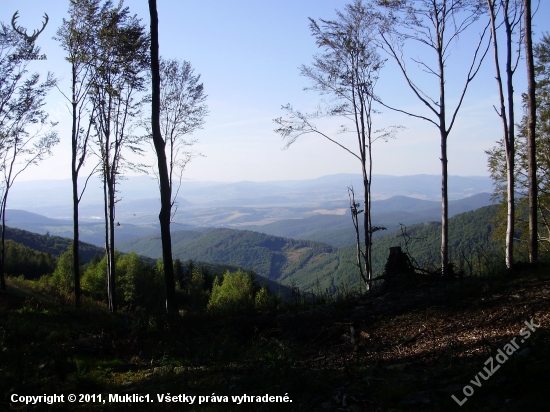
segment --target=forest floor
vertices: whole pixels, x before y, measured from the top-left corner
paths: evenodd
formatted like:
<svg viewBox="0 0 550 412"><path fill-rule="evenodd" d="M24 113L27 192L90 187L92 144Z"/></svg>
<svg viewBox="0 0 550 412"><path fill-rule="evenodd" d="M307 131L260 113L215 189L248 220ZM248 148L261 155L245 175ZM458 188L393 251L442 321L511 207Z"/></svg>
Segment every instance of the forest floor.
<svg viewBox="0 0 550 412"><path fill-rule="evenodd" d="M384 291L315 305L303 303L282 311L222 318L203 315L185 315L174 318L144 312L110 315L99 305L87 305L78 311L56 298L37 295L12 279L7 292L0 293L0 410L94 410L243 411L537 411L550 410L550 267L540 266L492 277L443 280L420 275L401 279ZM21 395L64 395L63 402L24 405ZM111 395L134 395L144 396L117 403ZM181 396L175 402L159 402L159 395ZM68 401L69 394L78 395L75 404Z"/></svg>

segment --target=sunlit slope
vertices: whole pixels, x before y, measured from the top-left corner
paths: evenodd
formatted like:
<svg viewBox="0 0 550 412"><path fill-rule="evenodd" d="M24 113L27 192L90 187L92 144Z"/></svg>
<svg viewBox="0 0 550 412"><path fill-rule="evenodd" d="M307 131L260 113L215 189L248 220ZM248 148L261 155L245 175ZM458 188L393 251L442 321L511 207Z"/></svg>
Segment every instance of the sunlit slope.
<svg viewBox="0 0 550 412"><path fill-rule="evenodd" d="M332 289L344 283L350 286L358 285L360 281L356 265L355 245L339 248L324 243L280 237L245 230L215 229L205 233L193 231L178 231L173 233L173 258L188 259L232 265L254 270L259 274L286 285L295 285L303 289ZM497 206L488 206L475 211L458 215L450 219L449 242L453 258L464 252L465 256L471 256L479 250L490 251L495 249L491 236L495 223L491 221L496 211ZM439 259L441 227L438 222L410 226L406 231L412 238L409 242L409 250L419 264L432 263L437 266ZM381 274L391 246L405 246L405 240L401 235L393 234L375 239L373 246L373 267L375 275ZM161 256L160 236L149 236L144 238L118 242L117 248L124 252L134 251L139 254L157 258Z"/></svg>

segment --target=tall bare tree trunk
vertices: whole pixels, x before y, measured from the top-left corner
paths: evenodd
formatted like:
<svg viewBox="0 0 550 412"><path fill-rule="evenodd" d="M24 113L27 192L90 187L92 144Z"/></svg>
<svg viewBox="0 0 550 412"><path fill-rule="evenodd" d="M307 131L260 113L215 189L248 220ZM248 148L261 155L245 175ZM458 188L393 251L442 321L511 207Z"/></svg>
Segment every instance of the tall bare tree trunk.
<svg viewBox="0 0 550 412"><path fill-rule="evenodd" d="M104 210L105 232L105 251L107 258L107 286L109 311L113 312L116 306L115 299L116 301L114 290L114 272L111 271L111 249L109 231L109 210L107 181L107 177L104 170L104 174L103 178L104 182L103 186L104 194Z"/></svg>
<svg viewBox="0 0 550 412"><path fill-rule="evenodd" d="M364 230L365 250L364 257L364 261L366 281L366 291L370 290L370 285L372 278L372 266L369 257L370 239L370 235L368 213L369 204L368 181L368 176L367 176L365 164L363 162L362 173L364 193L364 224L363 226Z"/></svg>
<svg viewBox="0 0 550 412"><path fill-rule="evenodd" d="M110 290L110 298L109 305L111 313L117 313L116 284L116 273L115 250L114 246L115 244L115 228L114 224L115 214L115 187L114 176L110 175L107 180L108 211L108 224L109 246L108 252L109 256L108 262L109 268L110 280L109 284Z"/></svg>
<svg viewBox="0 0 550 412"><path fill-rule="evenodd" d="M447 150L447 141L445 132L441 130L441 155L442 177L442 216L441 249L441 266L442 276L446 276L448 273L448 173Z"/></svg>
<svg viewBox="0 0 550 412"><path fill-rule="evenodd" d="M72 132L72 158L71 167L73 206L73 261L75 304L76 309L80 307L80 297L81 293L80 286L80 280L79 265L80 261L79 256L79 207L78 184L77 151L78 153L78 141L77 136L78 132L77 127L77 103L75 94L76 80L76 73L73 62L72 73Z"/></svg>
<svg viewBox="0 0 550 412"><path fill-rule="evenodd" d="M348 186L348 193L350 200L350 208L351 214L356 236L356 251L357 267L359 268L360 276L368 290L369 283L364 273L362 259L363 253L361 249L360 237L359 222L359 215L361 212L357 208L360 204L355 202L355 195L354 191L353 186Z"/></svg>
<svg viewBox="0 0 550 412"><path fill-rule="evenodd" d="M531 263L537 262L538 257L538 238L537 215L538 206L537 205L538 191L536 171L537 170L536 153L536 100L534 60L532 38L532 27L531 0L524 0L525 49L527 69L528 85L528 111L529 115L528 126L528 154L529 202L529 258Z"/></svg>
<svg viewBox="0 0 550 412"><path fill-rule="evenodd" d="M499 92L500 110L497 112L502 121L506 159L507 177L507 220L506 243L506 255L505 257L506 267L510 269L513 267L513 248L515 224L515 208L514 175L515 140L514 119L513 80L514 71L512 64L512 35L513 30L510 24L516 24L518 20L510 22L509 15L509 1L507 0L503 5L503 17L506 35L506 53L507 101L508 109L506 109L499 59L498 48L496 16L496 5L495 0L487 0L491 21L491 30L493 41L494 60L496 73L496 78Z"/></svg>
<svg viewBox="0 0 550 412"><path fill-rule="evenodd" d="M443 40L441 37L439 27L439 21L437 21L437 29L439 77L440 79L439 126L441 142L441 155L442 179L442 213L441 258L441 266L442 276L448 275L448 171L447 148L447 141L448 133L446 125L445 76L443 56Z"/></svg>
<svg viewBox="0 0 550 412"><path fill-rule="evenodd" d="M161 202L161 210L159 216L161 231L161 236L163 255L165 284L166 290L166 309L168 313L175 313L177 309L175 294L175 285L172 255L170 227L171 213L171 188L165 149L165 142L162 137L160 127L160 80L159 57L158 26L158 18L156 0L149 0L149 7L151 23L151 61L152 83L152 135L158 162L159 181Z"/></svg>
<svg viewBox="0 0 550 412"><path fill-rule="evenodd" d="M75 307L80 308L81 293L79 263L80 265L79 250L79 211L78 188L77 183L78 175L73 168L72 175L73 205L73 259L74 282L75 302ZM73 146L76 144L73 140Z"/></svg>
<svg viewBox="0 0 550 412"><path fill-rule="evenodd" d="M512 30L508 16L508 1L505 10L505 24L507 39L507 57L506 66L507 82L508 104L508 129L505 135L507 145L506 149L507 171L507 203L508 211L506 241L506 264L507 268L511 269L514 263L513 254L515 223L515 179L514 174L515 152L515 125L513 89L513 77L514 71L512 67ZM502 118L505 123L506 116Z"/></svg>

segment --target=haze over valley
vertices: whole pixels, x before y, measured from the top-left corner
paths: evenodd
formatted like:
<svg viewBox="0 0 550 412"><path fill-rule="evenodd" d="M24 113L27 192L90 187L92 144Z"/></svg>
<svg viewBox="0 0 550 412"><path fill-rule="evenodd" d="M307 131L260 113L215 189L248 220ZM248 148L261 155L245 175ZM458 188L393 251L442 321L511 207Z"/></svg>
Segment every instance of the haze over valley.
<svg viewBox="0 0 550 412"><path fill-rule="evenodd" d="M353 244L355 240L349 212L348 186L361 184L360 175L339 174L308 180L263 182L239 182L231 183L183 181L177 201L177 209L171 225L172 231L196 228L228 228L255 231L283 237L324 242L337 247ZM435 175L397 176L375 175L373 181L373 199L372 208L373 224L388 228L377 235L389 234L397 230L399 223L406 225L439 220L441 213L439 194L440 177ZM6 225L39 233L72 237L71 185L69 180L21 181L11 195L6 216ZM156 179L148 176L130 176L119 185L116 219L118 224L115 230L117 241L158 234L158 187ZM450 216L492 204L491 198L492 182L488 177L468 177L450 176ZM99 246L104 245L103 201L101 184L97 178L91 178L80 206L81 240Z"/></svg>

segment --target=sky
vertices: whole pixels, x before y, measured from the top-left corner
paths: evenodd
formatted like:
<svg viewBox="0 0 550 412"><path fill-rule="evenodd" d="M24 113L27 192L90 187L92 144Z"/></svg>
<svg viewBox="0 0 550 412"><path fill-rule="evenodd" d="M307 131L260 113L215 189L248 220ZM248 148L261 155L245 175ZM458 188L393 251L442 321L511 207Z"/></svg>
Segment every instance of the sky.
<svg viewBox="0 0 550 412"><path fill-rule="evenodd" d="M302 90L311 83L300 75L299 66L311 64L313 55L320 52L309 30L309 18L334 19L349 1L329 0L158 0L160 53L162 57L189 61L204 84L209 112L204 128L194 133L197 142L192 150L203 155L188 164L184 178L193 181L264 181L309 179L337 173L360 173L360 163L348 153L320 136L304 135L287 149L280 135L276 134L273 119L285 115L280 106L290 103L294 108L307 112L314 109L322 98L314 92ZM59 90L51 90L46 107L56 125L61 142L54 148L52 157L25 171L19 180L70 179L70 133L71 117L63 93L69 93L70 68L58 43L52 38L67 14L68 1L19 0L16 4L10 0L0 0L0 21L9 25L14 12L19 11L18 25L26 28L29 33L41 26L43 13L48 13L49 22L35 42L48 59L31 63L28 71L44 73L51 70L59 80ZM486 153L502 135L502 125L492 106L498 102L491 49L479 72L471 84L448 141L449 175L488 176ZM374 119L375 130L397 124L405 128L392 140L373 144L373 173L392 175L439 174L441 170L439 132L433 125L380 107ZM484 25L480 22L454 43L447 65L448 102L452 106L457 102L473 48ZM426 113L404 81L394 62L388 58L375 91L389 105L417 113ZM433 61L425 49L408 43L405 48L407 63L419 85L434 96L434 78L421 73L411 58ZM550 1L543 0L534 21L535 41L550 28ZM357 144L351 136L336 135L335 131L342 122L337 120L320 122L318 127L354 150ZM149 27L148 1L126 0L125 5ZM521 60L515 79L516 102L526 89L525 61ZM154 164L154 155L147 145L150 153L142 162ZM515 113L523 113L519 103Z"/></svg>

